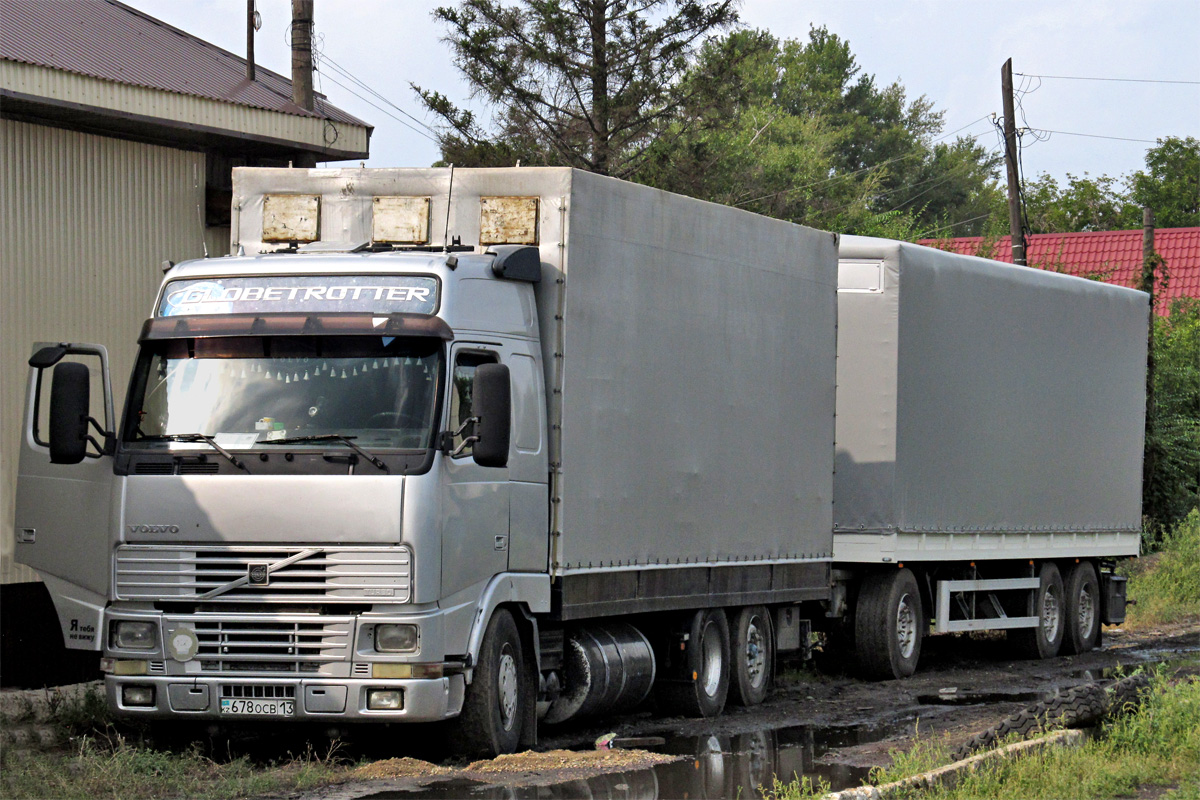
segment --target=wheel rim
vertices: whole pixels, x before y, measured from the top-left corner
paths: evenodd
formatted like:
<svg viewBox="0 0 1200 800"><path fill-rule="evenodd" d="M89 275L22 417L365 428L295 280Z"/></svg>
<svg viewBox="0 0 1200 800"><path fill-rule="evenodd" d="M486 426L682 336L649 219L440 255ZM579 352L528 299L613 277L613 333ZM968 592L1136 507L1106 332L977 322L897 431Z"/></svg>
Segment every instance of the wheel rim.
<svg viewBox="0 0 1200 800"><path fill-rule="evenodd" d="M518 698L518 678L516 661L511 645L506 642L501 651L497 673L497 683L501 723L504 729L511 729L515 720Z"/></svg>
<svg viewBox="0 0 1200 800"><path fill-rule="evenodd" d="M750 686L756 688L760 687L765 680L766 666L766 657L764 637L764 632L761 626L762 620L756 614L750 618L747 625L746 634L745 667Z"/></svg>
<svg viewBox="0 0 1200 800"><path fill-rule="evenodd" d="M912 597L906 593L899 600L896 612L896 634L899 654L905 659L911 658L915 650L917 642L917 616Z"/></svg>
<svg viewBox="0 0 1200 800"><path fill-rule="evenodd" d="M1046 640L1053 643L1059 635L1061 613L1060 604L1055 591L1049 588L1045 593L1042 606L1041 624Z"/></svg>
<svg viewBox="0 0 1200 800"><path fill-rule="evenodd" d="M704 628L702 636L702 648L701 685L705 694L710 697L716 696L719 687L722 667L722 659L720 638L714 627L714 623L710 622Z"/></svg>
<svg viewBox="0 0 1200 800"><path fill-rule="evenodd" d="M1086 584L1080 587L1078 599L1078 629L1081 637L1087 637L1093 628L1096 613L1095 600L1090 586Z"/></svg>

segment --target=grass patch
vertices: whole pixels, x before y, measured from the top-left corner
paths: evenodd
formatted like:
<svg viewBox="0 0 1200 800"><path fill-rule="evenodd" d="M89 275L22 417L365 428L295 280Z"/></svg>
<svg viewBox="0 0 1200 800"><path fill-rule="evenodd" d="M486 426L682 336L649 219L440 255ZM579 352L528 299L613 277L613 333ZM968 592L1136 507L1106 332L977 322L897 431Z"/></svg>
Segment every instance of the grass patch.
<svg viewBox="0 0 1200 800"><path fill-rule="evenodd" d="M1160 551L1141 560L1130 562L1127 571L1129 578L1128 595L1138 603L1128 609L1127 622L1128 627L1144 627L1196 618L1200 617L1200 510L1194 509L1173 528L1163 531Z"/></svg>
<svg viewBox="0 0 1200 800"><path fill-rule="evenodd" d="M122 738L106 739L88 735L80 739L74 752L31 753L1 758L0 794L6 798L56 798L90 800L134 798L240 798L275 792L304 790L343 779L349 771L331 753L321 756L311 752L266 769L255 765L245 756L226 763L218 763L196 751L177 753L151 749L133 744Z"/></svg>
<svg viewBox="0 0 1200 800"><path fill-rule="evenodd" d="M1107 721L1096 739L1076 749L1051 747L988 765L977 772L962 776L954 788L915 789L894 796L930 800L1072 800L1076 798L1092 800L1137 796L1147 787L1162 787L1176 800L1200 797L1200 680L1193 676L1172 685L1159 675L1150 694L1138 712ZM941 740L918 739L916 745L906 753L893 753L893 766L872 771L871 782L877 784L902 779L948 762L948 749ZM816 796L811 784L777 784L774 791L763 793L766 800L795 800Z"/></svg>

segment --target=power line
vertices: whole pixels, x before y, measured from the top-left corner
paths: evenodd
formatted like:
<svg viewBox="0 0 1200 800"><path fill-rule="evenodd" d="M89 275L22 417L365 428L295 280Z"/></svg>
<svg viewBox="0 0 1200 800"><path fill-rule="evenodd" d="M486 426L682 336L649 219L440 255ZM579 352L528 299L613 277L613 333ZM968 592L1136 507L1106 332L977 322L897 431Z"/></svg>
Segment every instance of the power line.
<svg viewBox="0 0 1200 800"><path fill-rule="evenodd" d="M377 91L322 52L318 52L318 59L329 66L336 72L352 82L382 102L391 107L420 127L424 128L427 132L436 136L436 131L427 124L402 108Z"/></svg>
<svg viewBox="0 0 1200 800"><path fill-rule="evenodd" d="M438 141L435 137L412 125L403 119L393 114L385 108L373 102L339 81L331 75L326 74L330 81L339 86L369 105L375 108L389 117L411 129L416 133L426 138L435 143Z"/></svg>
<svg viewBox="0 0 1200 800"><path fill-rule="evenodd" d="M1042 133L1067 135L1091 138L1106 139L1110 140L1158 144L1158 140L1149 140L1123 137L1119 137L1091 134L1083 133L1059 131L1047 129L1031 128L1027 128L1036 135Z"/></svg>
<svg viewBox="0 0 1200 800"><path fill-rule="evenodd" d="M929 238L929 234L940 232L940 231L953 228L983 219L991 216L990 212L968 219L925 231L922 238Z"/></svg>
<svg viewBox="0 0 1200 800"><path fill-rule="evenodd" d="M1022 73L1013 73L1025 77L1044 79L1055 79L1088 81L1123 82L1161 84L1200 85L1200 81L1170 80L1144 79L1113 78L1103 77L1046 75L1041 75Z"/></svg>

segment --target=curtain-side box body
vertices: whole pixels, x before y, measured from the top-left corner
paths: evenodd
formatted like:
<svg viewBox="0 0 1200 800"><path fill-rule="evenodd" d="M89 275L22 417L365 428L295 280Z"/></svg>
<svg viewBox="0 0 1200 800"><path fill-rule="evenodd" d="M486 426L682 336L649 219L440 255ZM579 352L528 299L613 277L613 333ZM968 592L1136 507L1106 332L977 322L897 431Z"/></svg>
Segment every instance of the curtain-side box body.
<svg viewBox="0 0 1200 800"><path fill-rule="evenodd" d="M305 234L322 242L379 240L379 230L399 231L417 244L440 245L447 234L484 251L491 242L519 242L538 246L543 270L527 330L542 343L551 493L548 570L560 583L563 618L641 608L631 598L647 597L646 610L695 605L685 598L711 594L751 602L825 597L832 549L832 482L836 354L836 237L829 233L565 167L474 170L420 169L238 171L233 240L248 252L278 247L253 240L270 214L266 195L321 196ZM372 223L380 208L405 219ZM278 240L300 240L289 228Z"/></svg>
<svg viewBox="0 0 1200 800"><path fill-rule="evenodd" d="M1147 294L1120 287L895 241L848 236L840 242L834 561L868 563L939 560L1122 556L1137 554L1139 544L1148 307Z"/></svg>

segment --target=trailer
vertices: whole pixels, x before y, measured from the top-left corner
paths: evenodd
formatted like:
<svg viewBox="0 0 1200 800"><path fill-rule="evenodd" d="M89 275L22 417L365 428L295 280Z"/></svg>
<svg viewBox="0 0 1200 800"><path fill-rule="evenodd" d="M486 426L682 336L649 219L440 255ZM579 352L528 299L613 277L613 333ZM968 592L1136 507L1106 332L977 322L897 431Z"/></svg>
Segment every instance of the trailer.
<svg viewBox="0 0 1200 800"><path fill-rule="evenodd" d="M713 716L730 700L752 706L770 689L775 654L808 648L812 619L825 614L832 594L837 258L835 235L566 168L489 169L235 169L230 257L170 264L142 331L123 415L115 415L104 346L43 342L31 357L16 516L18 559L45 575L69 647L102 651L108 705L123 718L203 721L454 722L462 749L499 754L534 744L537 724L632 707L654 692L662 709Z"/></svg>
<svg viewBox="0 0 1200 800"><path fill-rule="evenodd" d="M1150 311L1147 294L1094 281L888 240L844 235L839 250L837 408L834 551L838 620L830 631L854 652L863 673L884 679L912 674L930 621L934 633L1007 630L1020 650L1033 658L1088 651L1098 643L1102 624L1124 619L1124 579L1112 572L1114 562L1139 552L1147 329Z"/></svg>

